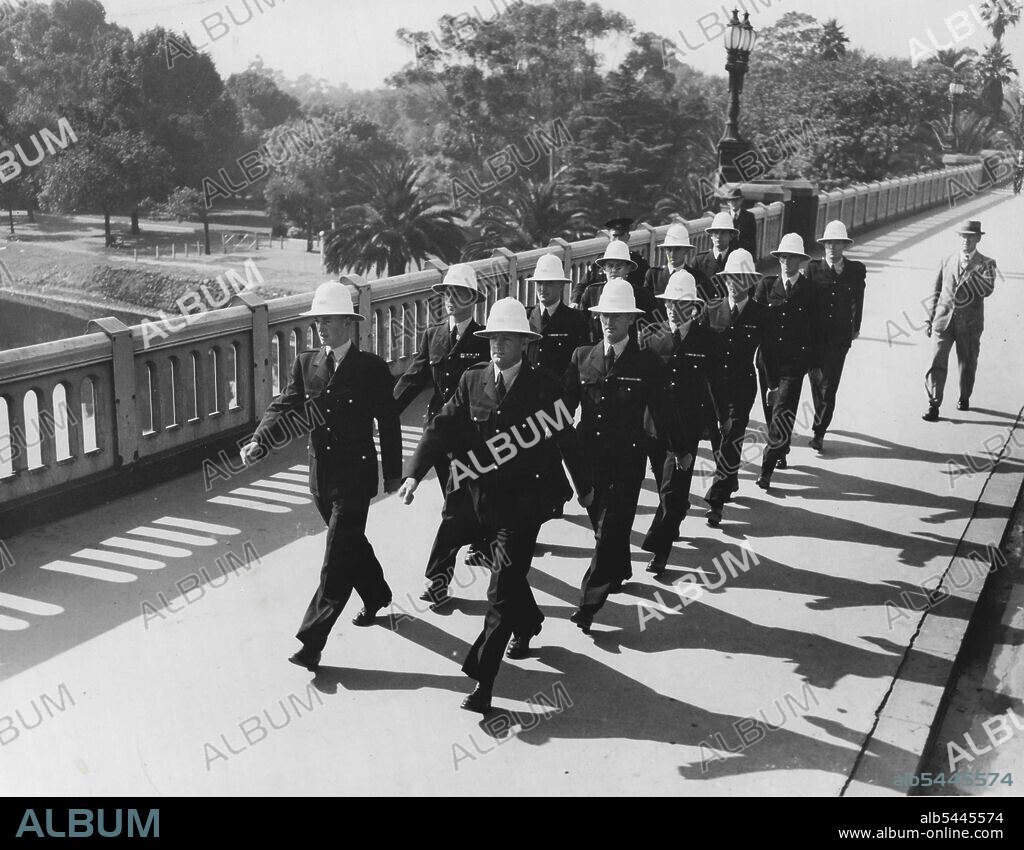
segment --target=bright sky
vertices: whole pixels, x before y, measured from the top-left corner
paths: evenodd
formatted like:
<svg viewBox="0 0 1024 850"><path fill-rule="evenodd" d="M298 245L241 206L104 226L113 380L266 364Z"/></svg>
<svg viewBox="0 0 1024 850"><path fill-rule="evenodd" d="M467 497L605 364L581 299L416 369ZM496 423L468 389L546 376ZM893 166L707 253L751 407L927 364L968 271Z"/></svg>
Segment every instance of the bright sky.
<svg viewBox="0 0 1024 850"><path fill-rule="evenodd" d="M212 35L219 37L207 48L223 77L244 69L257 54L292 80L305 73L356 89L375 88L389 75L413 60L412 52L394 36L399 28L431 31L442 14L467 14L492 20L497 11L515 15L515 0L187 0L175 3L164 0L103 0L109 19L138 32L158 24L188 33L197 48L211 42L202 22L206 18ZM745 6L756 30L771 24L787 11L804 11L823 21L835 16L854 45L879 55L911 58L911 38L929 48L933 45L981 48L991 39L972 13L982 5L978 0L747 0L601 0L601 7L621 12L634 21L638 29L656 32L675 41L685 55L679 58L702 71L724 75L724 51L720 40L711 40L733 6ZM1004 44L1019 69L1024 72L1024 22L1004 37ZM628 42L609 45L606 55L610 61L618 61L628 48ZM1024 0L1000 0L1006 4L1024 4ZM680 31L694 50L683 47ZM955 44L949 25L962 40ZM540 0L521 0L535 6ZM709 34L702 34L701 20Z"/></svg>

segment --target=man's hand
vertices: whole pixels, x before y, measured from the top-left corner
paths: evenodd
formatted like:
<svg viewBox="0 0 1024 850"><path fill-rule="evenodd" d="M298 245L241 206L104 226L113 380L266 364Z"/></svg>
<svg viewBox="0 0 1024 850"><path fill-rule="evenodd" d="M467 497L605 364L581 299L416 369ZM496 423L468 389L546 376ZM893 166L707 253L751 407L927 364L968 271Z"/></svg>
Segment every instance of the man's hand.
<svg viewBox="0 0 1024 850"><path fill-rule="evenodd" d="M584 494L578 497L579 504L583 507L586 508L590 507L593 503L594 499L594 489L592 488Z"/></svg>
<svg viewBox="0 0 1024 850"><path fill-rule="evenodd" d="M402 478L392 478L390 479L385 479L384 484L384 490L386 494L393 493L398 490L402 483Z"/></svg>
<svg viewBox="0 0 1024 850"><path fill-rule="evenodd" d="M398 491L398 496L405 505L409 505L414 499L414 493L418 486L418 481L411 477L406 479Z"/></svg>
<svg viewBox="0 0 1024 850"><path fill-rule="evenodd" d="M249 442L241 448L240 455L242 462L247 465L252 462L260 460L266 454L266 450L257 442Z"/></svg>
<svg viewBox="0 0 1024 850"><path fill-rule="evenodd" d="M580 305L579 302L571 302L569 306L573 309L580 309Z"/></svg>

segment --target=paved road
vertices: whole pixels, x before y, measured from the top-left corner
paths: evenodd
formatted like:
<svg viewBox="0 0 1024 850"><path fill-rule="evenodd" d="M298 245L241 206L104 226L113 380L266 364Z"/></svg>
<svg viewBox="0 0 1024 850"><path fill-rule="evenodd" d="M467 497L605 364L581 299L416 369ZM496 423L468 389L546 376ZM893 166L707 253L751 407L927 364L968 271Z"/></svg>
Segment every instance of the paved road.
<svg viewBox="0 0 1024 850"><path fill-rule="evenodd" d="M418 613L413 606L440 505L440 491L429 479L411 508L381 497L371 511L369 532L397 597L395 620L362 630L341 620L316 677L285 662L299 618L316 584L325 532L303 489L304 447L295 444L253 469L206 486L199 472L4 542L5 571L0 580L0 792L10 794L341 794L346 793L791 795L892 794L892 766L916 758L920 730L883 705L923 615L899 596L946 569L973 513L998 536L1021 480L1020 462L1011 457L991 474L985 452L1005 440L1024 402L1018 343L1024 272L1016 213L1022 202L1002 190L873 234L852 249L870 268L863 335L851 353L828 455L819 459L807 446L806 412L800 416L791 466L768 495L753 487L757 463L743 471L739 498L719 530L707 529L699 513L686 521L665 581L649 580L637 555L634 581L603 610L590 638L568 623L593 540L581 508L544 527L532 580L547 619L536 658L505 665L496 685L496 714L486 722L457 708L470 683L458 669L485 607L483 574L459 567L460 601L443 613ZM989 232L980 247L997 258L1004 275L990 301L974 412L944 411L940 424L921 422L929 346L922 334L895 325L920 322L920 306L941 253L957 247L956 224L980 216ZM938 701L953 659L918 647L926 663L902 669L922 701ZM716 562L737 574L684 606L671 585L686 576L717 578ZM969 616L972 605L951 598L928 614L951 626ZM646 482L633 541L638 546L655 507L651 481ZM948 462L965 452L980 472L958 476ZM409 447L418 433L412 414L405 419Z"/></svg>

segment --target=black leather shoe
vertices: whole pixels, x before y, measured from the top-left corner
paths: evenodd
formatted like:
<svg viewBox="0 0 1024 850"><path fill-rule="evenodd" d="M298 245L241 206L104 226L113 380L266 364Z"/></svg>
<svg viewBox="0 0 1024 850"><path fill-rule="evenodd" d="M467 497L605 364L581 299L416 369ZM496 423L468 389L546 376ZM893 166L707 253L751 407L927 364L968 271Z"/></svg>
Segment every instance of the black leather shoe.
<svg viewBox="0 0 1024 850"><path fill-rule="evenodd" d="M647 573L656 575L665 571L667 564L667 556L655 556L651 561L646 568Z"/></svg>
<svg viewBox="0 0 1024 850"><path fill-rule="evenodd" d="M770 486L770 477L763 474L756 480L756 486L763 490L767 491Z"/></svg>
<svg viewBox="0 0 1024 850"><path fill-rule="evenodd" d="M311 671L315 671L318 668L321 656L321 652L311 652L303 648L287 659L292 663Z"/></svg>
<svg viewBox="0 0 1024 850"><path fill-rule="evenodd" d="M477 684L472 693L465 698L461 704L461 708L468 711L485 714L491 711L491 689Z"/></svg>
<svg viewBox="0 0 1024 850"><path fill-rule="evenodd" d="M823 452L823 436L816 435L812 437L809 443L810 447L818 452Z"/></svg>
<svg viewBox="0 0 1024 850"><path fill-rule="evenodd" d="M957 409L961 411L970 411L970 400L962 398L958 402Z"/></svg>
<svg viewBox="0 0 1024 850"><path fill-rule="evenodd" d="M927 412L922 417L923 420L931 422L935 422L939 420L939 408L935 405L930 405Z"/></svg>
<svg viewBox="0 0 1024 850"><path fill-rule="evenodd" d="M430 606L431 610L435 610L443 606L452 600L452 597L447 588L443 590L435 593L430 599Z"/></svg>
<svg viewBox="0 0 1024 850"><path fill-rule="evenodd" d="M525 637L513 636L506 651L506 657L513 659L523 659L529 657L530 653L530 642L531 638Z"/></svg>
<svg viewBox="0 0 1024 850"><path fill-rule="evenodd" d="M375 607L365 606L359 612L353 619L352 623L357 626L369 626L374 624L378 613L384 606Z"/></svg>
<svg viewBox="0 0 1024 850"><path fill-rule="evenodd" d="M418 599L429 603L431 608L441 605L450 600L450 596L447 588L439 590L432 590L429 585L419 596Z"/></svg>
<svg viewBox="0 0 1024 850"><path fill-rule="evenodd" d="M718 507L711 507L706 514L706 521L709 526L714 527L718 527L722 520L722 510Z"/></svg>
<svg viewBox="0 0 1024 850"><path fill-rule="evenodd" d="M570 621L577 625L584 634L590 634L591 627L593 620L592 616L583 612L582 610L578 610L569 617Z"/></svg>
<svg viewBox="0 0 1024 850"><path fill-rule="evenodd" d="M483 554L475 546L471 546L468 551L464 562L467 566L486 567L488 566L487 561Z"/></svg>

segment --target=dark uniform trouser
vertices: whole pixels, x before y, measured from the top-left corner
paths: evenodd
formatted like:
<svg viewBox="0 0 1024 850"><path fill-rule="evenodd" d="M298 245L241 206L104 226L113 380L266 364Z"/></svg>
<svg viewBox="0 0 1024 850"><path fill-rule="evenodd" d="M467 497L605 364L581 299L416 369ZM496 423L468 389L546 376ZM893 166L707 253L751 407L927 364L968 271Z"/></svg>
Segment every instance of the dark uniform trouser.
<svg viewBox="0 0 1024 850"><path fill-rule="evenodd" d="M685 446L679 456L690 454L693 458L688 470L677 470L674 459L666 459L666 453L662 453L662 473L655 479L659 481L659 505L647 535L641 547L659 557L667 557L678 534L681 523L687 514L691 505L689 495L697 457L698 443L694 441L693 445Z"/></svg>
<svg viewBox="0 0 1024 850"><path fill-rule="evenodd" d="M320 652L326 643L328 636L354 589L367 608L380 608L390 604L392 595L379 562L365 534L370 497L342 497L332 500L318 495L315 499L319 511L328 525L326 551L318 588L308 607L296 637L312 652Z"/></svg>
<svg viewBox="0 0 1024 850"><path fill-rule="evenodd" d="M709 504L722 504L731 500L731 496L738 488L738 473L741 463L741 455L750 413L757 393L756 378L750 373L731 382L725 390L726 399L715 399L722 418L719 444L715 449L716 469L714 481L704 497Z"/></svg>
<svg viewBox="0 0 1024 850"><path fill-rule="evenodd" d="M780 376L778 392L771 410L770 425L762 462L762 473L770 475L779 460L788 454L804 379L806 371L800 370Z"/></svg>
<svg viewBox="0 0 1024 850"><path fill-rule="evenodd" d="M926 387L931 403L937 407L942 403L948 368L948 361L950 350L955 344L959 366L960 398L969 399L973 391L980 348L981 331L970 331L955 327L955 318L945 330L933 332L934 344L932 365L925 377Z"/></svg>
<svg viewBox="0 0 1024 850"><path fill-rule="evenodd" d="M612 583L625 582L631 575L630 535L635 518L639 496L645 474L646 457L642 448L634 451L633 456L620 459L612 469L595 470L594 501L587 510L595 530L595 548L590 565L582 580L580 609L591 616L603 606Z"/></svg>
<svg viewBox="0 0 1024 850"><path fill-rule="evenodd" d="M531 637L539 632L544 616L537 605L527 579L540 527L539 521L525 524L500 528L483 536L495 554L488 590L489 607L484 619L484 627L469 651L462 668L466 675L482 683L492 683L497 674L501 660L512 635Z"/></svg>
<svg viewBox="0 0 1024 850"><path fill-rule="evenodd" d="M823 437L829 428L835 409L836 397L848 352L848 349L837 349L825 348L822 353L822 366L808 371L815 412L813 431L816 436Z"/></svg>
<svg viewBox="0 0 1024 850"><path fill-rule="evenodd" d="M467 490L457 488L445 496L440 522L428 560L425 574L430 590L435 594L439 594L448 588L453 578L458 551L465 545L480 543L481 530L473 512Z"/></svg>

